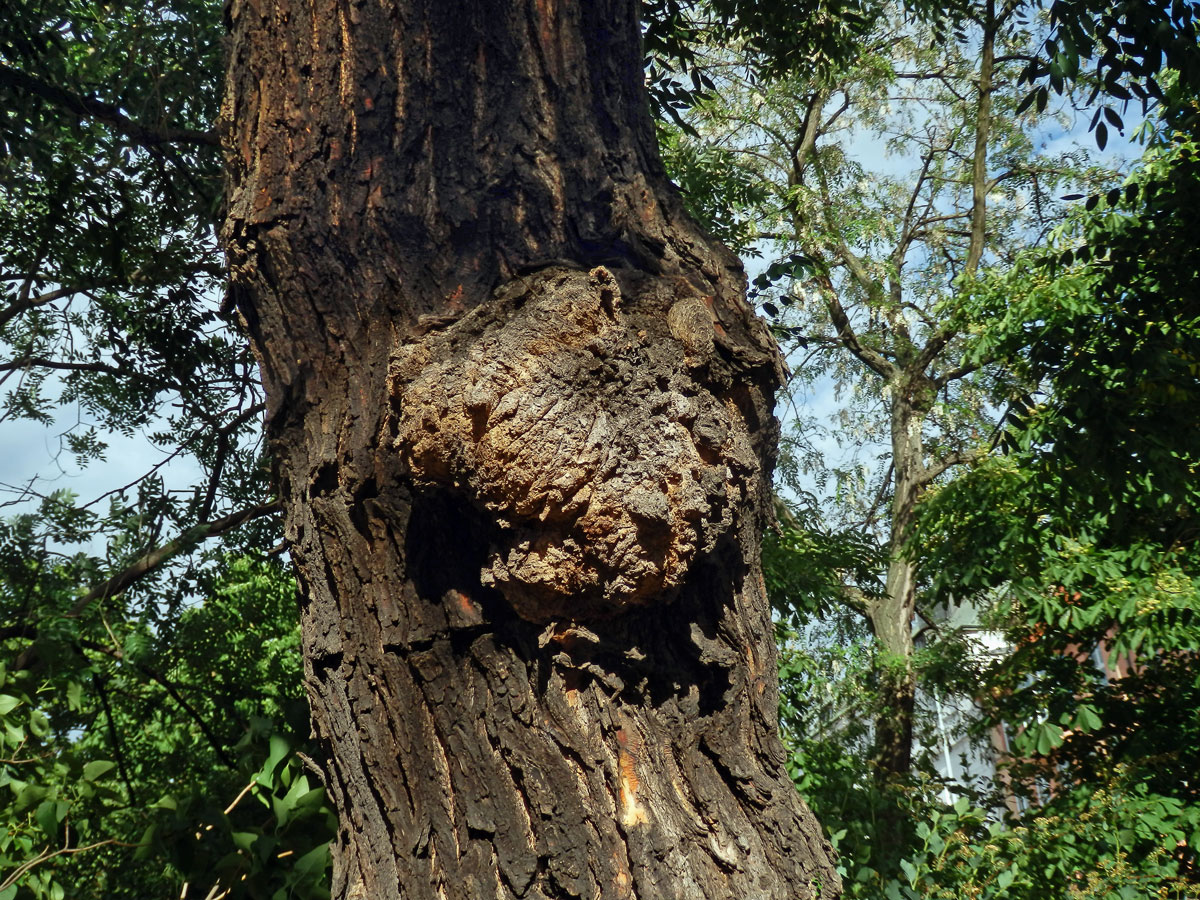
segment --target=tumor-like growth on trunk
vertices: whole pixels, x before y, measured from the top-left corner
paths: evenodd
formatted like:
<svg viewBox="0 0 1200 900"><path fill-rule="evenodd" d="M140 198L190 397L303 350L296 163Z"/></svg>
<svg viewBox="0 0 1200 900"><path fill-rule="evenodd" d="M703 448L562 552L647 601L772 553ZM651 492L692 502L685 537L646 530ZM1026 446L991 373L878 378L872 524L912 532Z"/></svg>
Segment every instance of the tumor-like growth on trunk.
<svg viewBox="0 0 1200 900"><path fill-rule="evenodd" d="M416 486L459 491L489 511L503 532L482 575L527 619L604 616L663 595L683 582L694 559L710 550L751 500L760 475L742 415L724 392L713 361L713 321L700 315L705 299L686 279L656 278L629 270L551 268L503 285L492 302L447 325L436 322L396 347L389 372L393 411L388 424L393 443Z"/></svg>

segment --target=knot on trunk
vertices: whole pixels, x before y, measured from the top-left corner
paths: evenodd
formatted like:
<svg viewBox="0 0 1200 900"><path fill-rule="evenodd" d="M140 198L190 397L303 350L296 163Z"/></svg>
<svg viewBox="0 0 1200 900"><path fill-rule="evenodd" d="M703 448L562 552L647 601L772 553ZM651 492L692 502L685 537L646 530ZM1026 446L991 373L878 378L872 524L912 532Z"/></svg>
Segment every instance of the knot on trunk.
<svg viewBox="0 0 1200 900"><path fill-rule="evenodd" d="M490 302L444 328L408 340L394 351L389 371L392 445L415 484L465 492L501 526L502 546L494 546L481 580L498 588L520 615L531 620L601 617L656 599L682 583L696 557L710 551L753 497L760 470L741 413L721 389L707 359L712 343L700 339L702 299L690 298L687 340L680 339L679 314L667 315L688 289L683 281L622 272L623 286L608 269L580 270L555 266L500 287Z"/></svg>

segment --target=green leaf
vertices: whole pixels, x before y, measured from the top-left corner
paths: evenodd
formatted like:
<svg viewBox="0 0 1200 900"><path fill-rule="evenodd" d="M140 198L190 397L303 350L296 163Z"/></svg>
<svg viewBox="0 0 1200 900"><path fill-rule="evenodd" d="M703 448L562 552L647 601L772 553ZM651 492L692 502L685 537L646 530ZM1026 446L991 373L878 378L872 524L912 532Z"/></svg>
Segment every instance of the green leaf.
<svg viewBox="0 0 1200 900"><path fill-rule="evenodd" d="M43 832L52 840L57 836L58 828L61 818L59 807L59 802L53 799L46 799L39 805L35 814L35 818ZM61 812L65 814L65 807Z"/></svg>
<svg viewBox="0 0 1200 900"><path fill-rule="evenodd" d="M32 734L39 739L47 737L50 731L50 723L45 713L38 709L33 709L30 714L29 725L29 729Z"/></svg>
<svg viewBox="0 0 1200 900"><path fill-rule="evenodd" d="M21 704L21 699L10 695L0 695L0 716L8 714Z"/></svg>
<svg viewBox="0 0 1200 900"><path fill-rule="evenodd" d="M1046 722L1037 727L1036 751L1039 755L1046 756L1063 743L1062 732L1059 726L1050 722Z"/></svg>
<svg viewBox="0 0 1200 900"><path fill-rule="evenodd" d="M256 776L256 781L259 785L269 788L275 783L277 770L290 751L290 745L286 738L277 734L272 734L269 740L269 756Z"/></svg>
<svg viewBox="0 0 1200 900"><path fill-rule="evenodd" d="M163 809L173 811L178 810L178 801L172 794L167 794L163 796L150 807L153 809Z"/></svg>
<svg viewBox="0 0 1200 900"><path fill-rule="evenodd" d="M43 785L22 783L20 788L16 792L14 807L18 812L41 801L49 793L49 789ZM13 785L19 784L14 781Z"/></svg>
<svg viewBox="0 0 1200 900"><path fill-rule="evenodd" d="M1077 712L1073 727L1084 732L1091 732L1101 727L1102 722L1094 707L1087 704L1081 704Z"/></svg>
<svg viewBox="0 0 1200 900"><path fill-rule="evenodd" d="M94 760L84 765L83 770L83 778L88 781L95 781L115 767L115 762L107 760Z"/></svg>
<svg viewBox="0 0 1200 900"><path fill-rule="evenodd" d="M310 878L319 875L329 868L331 861L329 844L322 844L302 855L295 863L293 868L297 874L304 878Z"/></svg>
<svg viewBox="0 0 1200 900"><path fill-rule="evenodd" d="M134 855L134 859L144 859L150 857L155 851L154 843L159 827L157 823L152 823L143 832L138 842L137 848Z"/></svg>
<svg viewBox="0 0 1200 900"><path fill-rule="evenodd" d="M253 845L262 835L258 832L245 831L231 832L231 839L236 847L245 851L250 852Z"/></svg>

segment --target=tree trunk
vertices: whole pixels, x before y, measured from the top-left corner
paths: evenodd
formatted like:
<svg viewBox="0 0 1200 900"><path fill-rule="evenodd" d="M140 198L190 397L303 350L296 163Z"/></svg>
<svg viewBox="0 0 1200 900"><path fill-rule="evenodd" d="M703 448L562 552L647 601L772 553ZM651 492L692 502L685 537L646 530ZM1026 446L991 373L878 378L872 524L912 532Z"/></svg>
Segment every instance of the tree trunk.
<svg viewBox="0 0 1200 900"><path fill-rule="evenodd" d="M839 892L827 842L786 776L777 731L775 649L758 556L777 430L770 408L780 372L772 341L746 304L738 260L689 222L659 163L643 90L636 0L310 3L233 0L225 137L232 182L224 234L236 302L260 357L288 536L303 588L303 649L315 732L326 747L327 788L342 822L334 848L334 898L791 898Z"/></svg>
<svg viewBox="0 0 1200 900"><path fill-rule="evenodd" d="M916 682L912 659L914 650L912 626L916 602L916 564L904 551L910 537L916 502L925 484L925 473L922 428L928 407L929 379L910 370L891 382L890 423L894 479L889 542L890 557L883 596L871 600L867 608L868 618L879 649L878 711L874 722L873 773L883 801L877 812L877 825L874 835L879 860L894 866L904 851L912 831L905 812L904 795L898 791L912 771Z"/></svg>
<svg viewBox="0 0 1200 900"><path fill-rule="evenodd" d="M868 614L873 633L882 651L880 714L875 723L875 760L877 777L884 784L911 772L915 703L915 678L912 666L914 648L912 626L916 603L916 564L904 551L910 537L916 502L926 484L922 432L929 396L928 380L921 374L908 373L895 382L890 414L894 486L890 528L890 555L884 595L870 603Z"/></svg>

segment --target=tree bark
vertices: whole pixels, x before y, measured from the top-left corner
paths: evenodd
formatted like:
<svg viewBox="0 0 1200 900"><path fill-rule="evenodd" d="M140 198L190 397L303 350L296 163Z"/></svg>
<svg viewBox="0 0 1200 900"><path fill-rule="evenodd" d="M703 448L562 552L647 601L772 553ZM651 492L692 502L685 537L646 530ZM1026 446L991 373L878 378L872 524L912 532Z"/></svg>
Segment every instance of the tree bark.
<svg viewBox="0 0 1200 900"><path fill-rule="evenodd" d="M738 260L688 220L660 165L643 91L636 0L484 2L233 0L224 135L231 181L224 235L235 301L260 358L288 536L301 583L305 668L316 736L325 744L327 789L342 822L334 848L334 898L792 898L839 893L829 845L785 774L777 727L776 651L758 556L777 431L770 409L781 372L772 340L747 305Z"/></svg>

